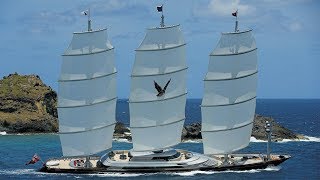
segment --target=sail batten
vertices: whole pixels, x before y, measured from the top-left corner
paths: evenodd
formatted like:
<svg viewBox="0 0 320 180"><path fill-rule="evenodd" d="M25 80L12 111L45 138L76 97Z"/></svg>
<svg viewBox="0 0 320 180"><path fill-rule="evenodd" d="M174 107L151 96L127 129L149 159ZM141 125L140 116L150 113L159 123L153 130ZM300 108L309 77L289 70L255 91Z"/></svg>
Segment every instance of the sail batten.
<svg viewBox="0 0 320 180"><path fill-rule="evenodd" d="M107 150L112 147L112 140L115 123L115 111L117 98L116 87L116 76L117 72L115 67L114 56L114 48L108 40L106 29L89 32L75 33L69 46L62 57L62 62L61 71L59 79L58 100L59 128L59 134L62 147L63 156L71 156L90 155Z"/></svg>
<svg viewBox="0 0 320 180"><path fill-rule="evenodd" d="M201 105L202 121L202 126L201 130L203 139L204 154L228 154L246 147L249 143L252 129L256 103L256 91L258 74L257 65L257 50L254 37L249 29L248 31L229 33L222 33L221 37L216 47L209 56L209 64L208 71L204 80L204 94Z"/></svg>
<svg viewBox="0 0 320 180"><path fill-rule="evenodd" d="M177 72L183 71L188 69L188 67L184 67L186 68L183 68L172 71L162 73L152 74L145 74L137 75L139 74L133 75L130 76L132 77L139 77L154 76L163 75L176 73Z"/></svg>
<svg viewBox="0 0 320 180"><path fill-rule="evenodd" d="M147 103L151 102L164 101L172 99L174 99L178 98L182 96L184 96L188 93L185 93L171 97L160 99L151 100L137 101L133 101L129 99L129 103Z"/></svg>
<svg viewBox="0 0 320 180"><path fill-rule="evenodd" d="M238 53L223 54L210 54L210 56L228 56L237 55L249 53L253 51L256 51L257 49L258 48L253 48L255 49L252 49Z"/></svg>
<svg viewBox="0 0 320 180"><path fill-rule="evenodd" d="M131 76L131 85L129 101L130 117L130 124L132 136L133 147L133 151L150 151L162 149L173 146L181 142L181 136L183 125L185 120L186 88L186 83L185 81L187 68L185 51L186 45L181 31L179 25L162 28L156 28L148 29L144 39L140 45L136 50L135 60ZM162 132L167 132L162 136L157 135Z"/></svg>
<svg viewBox="0 0 320 180"><path fill-rule="evenodd" d="M134 126L130 126L131 130L133 128L147 128L159 126L164 126L177 123L185 120L185 118L181 118L183 119L179 119L175 121L164 124L153 125L149 126L140 126L142 127Z"/></svg>
<svg viewBox="0 0 320 180"><path fill-rule="evenodd" d="M134 51L161 51L165 50L174 49L179 47L184 46L187 44L185 43L183 44L182 44L174 46L167 47L156 49L137 49Z"/></svg>
<svg viewBox="0 0 320 180"><path fill-rule="evenodd" d="M63 80L65 79L59 79L58 82L62 82L75 81L82 81L93 80L94 79L101 78L116 74L118 72L117 71L103 75L101 75L93 77L81 79L69 79Z"/></svg>
<svg viewBox="0 0 320 180"><path fill-rule="evenodd" d="M56 108L74 108L78 107L91 106L98 104L107 102L112 101L117 99L117 97L112 97L114 98L103 100L104 101L95 102L88 104L79 105L69 106L59 106Z"/></svg>
<svg viewBox="0 0 320 180"><path fill-rule="evenodd" d="M62 56L83 56L97 54L112 50L115 48L113 47L111 48L102 50L93 52L86 53L74 54L62 54Z"/></svg>
<svg viewBox="0 0 320 180"><path fill-rule="evenodd" d="M213 104L207 105L203 104L199 106L201 107L211 107L226 106L230 106L239 104L244 103L245 103L254 99L256 99L256 96L253 97L249 99L244 100L239 102L227 104Z"/></svg>
<svg viewBox="0 0 320 180"><path fill-rule="evenodd" d="M218 130L220 129L216 130L201 130L201 132L215 132L224 131L228 131L237 129L242 128L246 126L248 126L252 124L253 124L253 122L249 122L249 123L235 127L230 128L226 129L222 129Z"/></svg>
<svg viewBox="0 0 320 180"><path fill-rule="evenodd" d="M100 127L95 127L91 129L88 129L80 131L72 131L62 132L58 132L58 134L73 134L86 132L91 131L99 130L100 129L107 128L107 127L115 125L117 123L113 123Z"/></svg>

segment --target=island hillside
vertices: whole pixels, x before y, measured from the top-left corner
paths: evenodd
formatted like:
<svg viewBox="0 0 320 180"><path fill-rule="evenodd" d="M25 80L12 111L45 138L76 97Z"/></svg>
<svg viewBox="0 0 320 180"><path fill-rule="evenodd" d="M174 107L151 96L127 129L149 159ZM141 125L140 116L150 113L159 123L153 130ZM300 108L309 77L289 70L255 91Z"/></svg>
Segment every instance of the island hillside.
<svg viewBox="0 0 320 180"><path fill-rule="evenodd" d="M0 81L0 131L5 131L8 133L43 133L58 132L57 96L57 94L51 87L44 84L38 75L20 75L15 73L4 77ZM264 117L260 115L256 115L254 121L252 136L258 139L266 140L266 135L264 126L266 121L272 122L274 139L295 139L304 138L300 135L298 135L276 123L271 117ZM193 123L195 124L188 125L183 128L182 137L183 140L192 140L201 139L201 123ZM114 137L121 138L125 138L131 141L130 129L121 123L118 122L115 129Z"/></svg>
<svg viewBox="0 0 320 180"><path fill-rule="evenodd" d="M57 107L57 95L55 91L53 91L51 87L44 84L38 75L19 75L16 73L4 77L0 81L0 131L5 131L9 133L23 133L46 132L58 132Z"/></svg>

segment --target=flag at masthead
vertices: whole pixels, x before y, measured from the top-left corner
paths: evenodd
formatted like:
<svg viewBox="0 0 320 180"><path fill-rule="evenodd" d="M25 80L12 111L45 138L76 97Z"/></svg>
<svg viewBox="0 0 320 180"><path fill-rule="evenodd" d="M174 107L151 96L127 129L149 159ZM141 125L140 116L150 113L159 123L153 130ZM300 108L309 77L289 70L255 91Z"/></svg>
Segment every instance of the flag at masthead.
<svg viewBox="0 0 320 180"><path fill-rule="evenodd" d="M165 25L164 24L164 20L163 9L163 5L159 6L157 6L157 11L162 13L160 25L160 27L164 27Z"/></svg>
<svg viewBox="0 0 320 180"><path fill-rule="evenodd" d="M236 11L232 13L232 16L236 17L235 28L235 32L236 32L240 31L238 29L238 19L237 21L238 14L238 10L236 10Z"/></svg>
<svg viewBox="0 0 320 180"><path fill-rule="evenodd" d="M81 12L82 15L88 16L88 31L92 31L91 26L90 12L90 8L86 10Z"/></svg>

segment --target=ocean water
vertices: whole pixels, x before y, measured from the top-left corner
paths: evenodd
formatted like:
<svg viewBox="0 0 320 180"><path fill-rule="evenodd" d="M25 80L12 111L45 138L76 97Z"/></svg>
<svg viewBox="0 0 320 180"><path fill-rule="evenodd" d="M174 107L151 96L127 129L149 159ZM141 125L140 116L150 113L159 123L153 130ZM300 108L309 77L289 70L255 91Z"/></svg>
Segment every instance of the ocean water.
<svg viewBox="0 0 320 180"><path fill-rule="evenodd" d="M215 178L218 179L320 179L320 165L319 161L320 155L320 100L270 100L262 99L257 101L256 113L266 116L271 116L282 125L296 132L310 137L310 141L290 141L288 140L271 144L272 152L277 153L287 153L293 157L277 167L270 167L261 170L239 171L213 172L206 172L194 171L182 173L166 173L144 174L123 174L119 173L95 174L80 175L76 174L50 174L42 173L37 171L41 166L41 161L33 165L25 165L36 152L44 161L51 157L58 157L62 155L59 137L55 134L6 135L0 135L0 179L79 179L96 179L101 178L130 179L134 178L139 179L211 179ZM186 114L186 124L197 122L201 119L200 106L201 100L197 99L191 99L187 101ZM117 107L117 119L125 124L129 124L129 116L128 105L125 100L119 100ZM255 152L266 153L266 143L252 138L251 144L240 152ZM190 142L177 145L177 148L187 149L196 152L202 152L202 143ZM123 141L113 141L113 149L130 149L133 144Z"/></svg>

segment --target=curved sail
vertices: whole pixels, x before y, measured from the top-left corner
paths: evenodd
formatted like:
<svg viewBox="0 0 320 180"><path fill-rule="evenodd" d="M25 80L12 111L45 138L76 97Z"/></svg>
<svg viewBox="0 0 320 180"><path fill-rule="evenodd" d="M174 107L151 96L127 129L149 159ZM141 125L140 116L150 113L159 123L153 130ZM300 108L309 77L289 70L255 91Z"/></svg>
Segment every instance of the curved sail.
<svg viewBox="0 0 320 180"><path fill-rule="evenodd" d="M178 144L181 140L181 134L185 117L186 91L186 72L185 43L179 25L174 26L148 29L145 37L141 44L136 51L136 56L131 78L132 81L129 101L130 105L130 126L132 135L133 147L133 151L149 151L163 149ZM155 86L158 86L166 92L159 92ZM159 136L162 132L166 133Z"/></svg>
<svg viewBox="0 0 320 180"><path fill-rule="evenodd" d="M223 33L217 46L210 55L208 71L204 81L205 85L204 95L201 106L202 118L202 133L204 149L204 154L225 154L234 152L245 147L249 144L255 110L256 102L257 72L257 57L255 41L250 30L248 31L229 33Z"/></svg>
<svg viewBox="0 0 320 180"><path fill-rule="evenodd" d="M63 55L63 58L59 83L58 106L60 139L64 156L91 155L105 150L111 148L113 133L115 125L116 91L116 72L114 58L114 50L107 37L107 32L105 28L101 30L84 32L80 33L74 33L71 43Z"/></svg>

